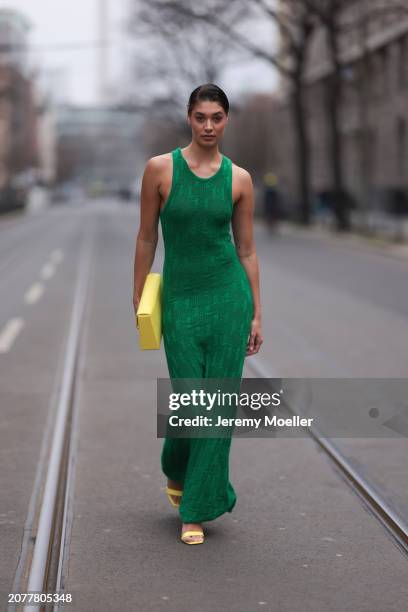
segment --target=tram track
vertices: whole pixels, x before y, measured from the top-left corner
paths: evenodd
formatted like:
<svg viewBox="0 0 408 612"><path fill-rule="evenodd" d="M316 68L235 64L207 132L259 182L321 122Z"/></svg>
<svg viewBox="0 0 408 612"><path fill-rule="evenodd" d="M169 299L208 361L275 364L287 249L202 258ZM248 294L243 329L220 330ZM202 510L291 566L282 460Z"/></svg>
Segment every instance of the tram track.
<svg viewBox="0 0 408 612"><path fill-rule="evenodd" d="M35 534L35 544L30 556L28 578L26 588L22 587L20 591L53 592L64 591L64 566L67 562L70 531L70 517L75 475L75 444L78 401L78 387L84 355L83 344L90 270L92 240L85 237L84 250L79 259L79 272L75 289L71 318L65 351L65 356L52 439L50 446L48 469L44 484L42 500L37 515ZM406 523L392 509L381 496L354 468L331 441L321 436L315 426L308 429L310 435L325 453L344 480L362 500L365 505L387 530L403 552L408 555L408 529ZM247 360L247 366L260 378L279 377L270 368L254 360ZM24 612L45 609L37 606L24 606ZM56 605L53 610L62 609Z"/></svg>
<svg viewBox="0 0 408 612"><path fill-rule="evenodd" d="M360 474L331 439L324 437L315 424L306 428L309 435L329 459L332 465L347 484L361 500L372 515L376 517L403 553L408 557L408 524L389 504L369 481ZM256 376L267 380L271 378L280 378L277 373L269 370L261 360L245 364ZM294 417L297 413L286 403L285 407Z"/></svg>
<svg viewBox="0 0 408 612"><path fill-rule="evenodd" d="M84 231L84 239L79 260L79 271L77 276L70 322L67 334L51 437L48 445L47 470L41 486L41 499L38 503L31 532L31 540L33 544L26 553L24 577L18 587L20 593L60 593L64 591L63 579L72 510L79 387L78 382L83 364L86 310L88 303L88 295L93 237ZM52 603L42 607L40 603L20 603L17 608L27 612L51 609ZM55 604L52 610L60 610L61 606ZM16 610L16 604L9 606L9 610Z"/></svg>

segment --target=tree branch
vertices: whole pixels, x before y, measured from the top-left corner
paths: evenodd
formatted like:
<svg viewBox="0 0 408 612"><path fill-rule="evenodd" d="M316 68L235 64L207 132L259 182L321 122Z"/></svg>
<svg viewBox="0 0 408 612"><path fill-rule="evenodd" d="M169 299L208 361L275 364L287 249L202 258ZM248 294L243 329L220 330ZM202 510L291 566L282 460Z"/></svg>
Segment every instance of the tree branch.
<svg viewBox="0 0 408 612"><path fill-rule="evenodd" d="M176 2L166 2L160 2L160 6L174 11L186 17L199 21L203 21L211 24L223 33L228 35L230 39L237 43L242 47L249 51L254 56L263 59L274 65L281 73L292 79L294 74L292 70L285 66L274 56L267 53L258 47L252 44L249 39L241 34L236 30L231 28L222 20L217 17L214 13L202 12L198 12L188 7Z"/></svg>

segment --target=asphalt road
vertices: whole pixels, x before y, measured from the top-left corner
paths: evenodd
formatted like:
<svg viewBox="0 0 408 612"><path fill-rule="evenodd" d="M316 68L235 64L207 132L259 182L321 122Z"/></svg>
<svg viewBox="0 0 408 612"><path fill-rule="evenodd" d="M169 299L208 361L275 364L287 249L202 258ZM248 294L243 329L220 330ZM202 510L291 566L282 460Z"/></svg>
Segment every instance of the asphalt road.
<svg viewBox="0 0 408 612"><path fill-rule="evenodd" d="M74 594L74 611L136 610L203 611L218 609L243 612L261 609L277 611L402 611L408 607L407 560L310 438L233 439L230 476L239 497L233 512L205 525L206 544L188 547L179 541L180 522L164 493L165 482L158 463L162 440L156 437L156 377L167 377L164 350L143 352L138 349L132 304L133 261L138 209L115 202L88 202L71 206L59 206L32 217L0 220L0 343L1 419L0 588L2 606L8 592L24 577L25 536L32 529L40 495L73 298L83 242L92 241L91 280L85 325L85 360L79 387L79 413L74 494L63 579L66 590ZM260 355L247 359L244 376L254 376L251 359L270 377L408 377L407 263L362 250L351 250L293 236L272 236L257 222L256 239L260 262L264 344ZM407 445L405 439L350 439L340 441L347 452L407 518L408 512L406 465ZM161 242L152 271L161 271L163 255Z"/></svg>

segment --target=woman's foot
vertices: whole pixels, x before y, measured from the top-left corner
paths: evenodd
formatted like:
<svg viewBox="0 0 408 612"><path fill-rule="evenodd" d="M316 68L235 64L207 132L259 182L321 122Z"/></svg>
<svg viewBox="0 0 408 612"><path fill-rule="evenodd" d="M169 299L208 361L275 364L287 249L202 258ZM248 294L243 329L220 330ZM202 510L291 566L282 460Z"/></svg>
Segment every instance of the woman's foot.
<svg viewBox="0 0 408 612"><path fill-rule="evenodd" d="M183 523L182 526L182 530L181 537L182 541L188 544L199 544L204 542L204 534L203 529L201 524ZM193 533L186 533L188 532L195 532Z"/></svg>
<svg viewBox="0 0 408 612"><path fill-rule="evenodd" d="M172 489L175 489L181 491L183 490L183 486L180 482L169 479L168 478L168 482L167 486ZM178 496L174 495L169 494L169 495L176 505L179 505L181 502L181 496L177 495Z"/></svg>

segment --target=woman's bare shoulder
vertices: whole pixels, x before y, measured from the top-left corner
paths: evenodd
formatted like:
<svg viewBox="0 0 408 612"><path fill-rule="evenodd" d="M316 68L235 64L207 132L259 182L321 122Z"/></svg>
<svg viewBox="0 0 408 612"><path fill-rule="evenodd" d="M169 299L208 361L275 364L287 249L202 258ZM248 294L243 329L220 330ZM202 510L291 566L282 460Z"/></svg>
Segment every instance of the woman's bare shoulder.
<svg viewBox="0 0 408 612"><path fill-rule="evenodd" d="M155 156L153 156L146 162L146 170L149 170L153 172L160 172L165 171L171 166L172 160L172 155L171 151L166 153Z"/></svg>
<svg viewBox="0 0 408 612"><path fill-rule="evenodd" d="M252 182L252 178L250 172L245 169L232 162L232 170L233 174L236 178L244 183Z"/></svg>

